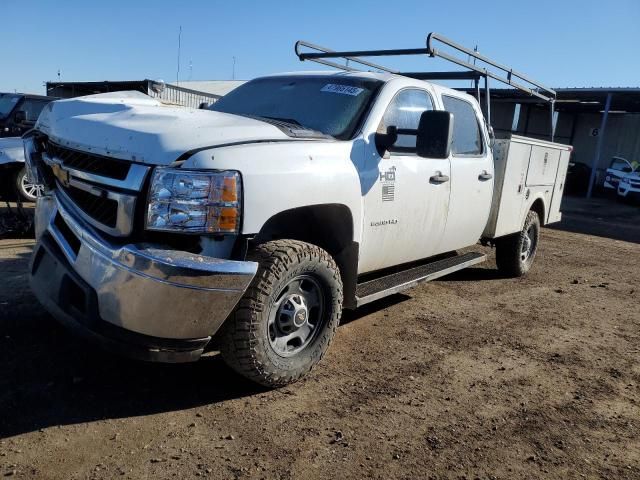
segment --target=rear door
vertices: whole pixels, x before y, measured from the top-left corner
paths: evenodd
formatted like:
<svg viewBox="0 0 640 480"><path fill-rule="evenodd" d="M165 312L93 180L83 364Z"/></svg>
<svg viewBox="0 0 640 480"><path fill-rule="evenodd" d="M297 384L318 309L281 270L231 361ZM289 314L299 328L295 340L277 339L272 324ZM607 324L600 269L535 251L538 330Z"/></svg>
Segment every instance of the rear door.
<svg viewBox="0 0 640 480"><path fill-rule="evenodd" d="M451 194L447 224L440 251L450 251L475 244L481 237L489 217L493 194L493 180L494 168L491 154L486 142L486 136L482 127L483 117L476 104L463 98L450 95L442 95L444 109L454 114L454 127L450 160L451 164Z"/></svg>
<svg viewBox="0 0 640 480"><path fill-rule="evenodd" d="M376 150L374 143L368 146L371 150L367 156L373 162L372 169L377 174L368 191L363 192L364 216L363 237L360 253L359 272L372 271L428 257L437 253L446 225L450 189L449 176L449 159L431 159L418 157L415 152L416 135L398 135L398 141L383 158ZM378 133L385 133L390 125L401 129L417 130L422 111L434 109L434 104L430 92L424 89L411 87L399 91L388 105L378 129Z"/></svg>

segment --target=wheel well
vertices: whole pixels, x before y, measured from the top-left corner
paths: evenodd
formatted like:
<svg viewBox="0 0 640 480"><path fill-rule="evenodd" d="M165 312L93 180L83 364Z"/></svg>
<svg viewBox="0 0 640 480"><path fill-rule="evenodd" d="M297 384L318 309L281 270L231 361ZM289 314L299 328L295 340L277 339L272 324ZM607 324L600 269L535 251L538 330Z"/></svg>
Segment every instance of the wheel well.
<svg viewBox="0 0 640 480"><path fill-rule="evenodd" d="M334 259L339 267L343 283L344 299L344 307L349 308L355 308L355 291L357 279L358 243L353 241L354 226L351 211L347 206L340 204L322 204L302 207L286 210L275 215L266 222L253 240L258 243L279 239L290 239L303 241L320 247L327 251Z"/></svg>
<svg viewBox="0 0 640 480"><path fill-rule="evenodd" d="M4 198L8 196L11 197L17 193L16 181L16 175L25 167L24 163L14 162L0 165L0 197Z"/></svg>
<svg viewBox="0 0 640 480"><path fill-rule="evenodd" d="M537 198L533 203L530 208L530 210L536 212L539 218L541 226L545 223L545 208L543 200L541 198Z"/></svg>

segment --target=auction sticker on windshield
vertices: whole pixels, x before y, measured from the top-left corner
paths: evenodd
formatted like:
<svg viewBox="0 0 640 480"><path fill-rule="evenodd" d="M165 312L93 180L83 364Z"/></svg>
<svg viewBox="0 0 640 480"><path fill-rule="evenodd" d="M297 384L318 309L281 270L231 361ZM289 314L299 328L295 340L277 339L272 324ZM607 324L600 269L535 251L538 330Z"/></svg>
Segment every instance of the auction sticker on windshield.
<svg viewBox="0 0 640 480"><path fill-rule="evenodd" d="M355 96L359 95L364 89L352 86L335 84L326 84L321 90L322 92L326 92L342 94L346 95Z"/></svg>

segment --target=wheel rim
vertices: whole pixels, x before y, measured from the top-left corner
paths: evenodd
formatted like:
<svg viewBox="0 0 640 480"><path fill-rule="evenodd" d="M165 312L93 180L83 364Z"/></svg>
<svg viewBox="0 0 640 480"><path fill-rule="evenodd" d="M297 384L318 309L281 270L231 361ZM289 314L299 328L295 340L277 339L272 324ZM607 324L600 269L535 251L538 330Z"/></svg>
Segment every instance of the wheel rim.
<svg viewBox="0 0 640 480"><path fill-rule="evenodd" d="M319 282L310 275L300 275L291 280L279 293L271 306L268 327L268 333L270 345L277 354L283 357L289 357L297 354L309 346L317 336L322 329L324 321L324 311L325 299L324 292Z"/></svg>
<svg viewBox="0 0 640 480"><path fill-rule="evenodd" d="M21 178L20 183L22 191L26 197L30 198L35 200L38 197L42 195L43 189L42 185L35 184L30 182L27 177L27 173L24 173Z"/></svg>
<svg viewBox="0 0 640 480"><path fill-rule="evenodd" d="M536 249L537 239L535 225L532 225L525 231L522 245L520 257L522 262L528 261L533 255Z"/></svg>

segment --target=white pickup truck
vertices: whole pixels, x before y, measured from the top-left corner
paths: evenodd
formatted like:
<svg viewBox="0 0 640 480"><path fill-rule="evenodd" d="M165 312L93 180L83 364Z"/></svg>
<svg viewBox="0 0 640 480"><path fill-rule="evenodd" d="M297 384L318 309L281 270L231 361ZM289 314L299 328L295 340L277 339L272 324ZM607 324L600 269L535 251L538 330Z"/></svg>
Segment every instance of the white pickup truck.
<svg viewBox="0 0 640 480"><path fill-rule="evenodd" d="M103 94L54 102L43 111L34 130L25 136L25 152L32 179L47 186L36 207L36 246L30 268L31 285L38 299L59 321L115 350L140 359L173 362L197 360L209 344L220 350L226 362L241 374L266 386L281 386L303 377L322 357L334 336L343 308L352 308L485 260L484 253L455 253L480 241L497 246L497 266L507 275L523 275L531 268L538 246L540 226L560 219L559 207L571 147L522 137L494 140L477 99L469 94L414 78L426 75L354 71L286 74L253 79L204 110L168 106L136 92ZM321 57L336 58L339 54L322 48L315 58L299 53L298 49L311 44L300 43L295 47L301 59L339 66ZM498 78L475 65L465 64L474 77ZM374 65L360 58L371 52L347 52L350 62ZM441 55L429 43L422 53ZM552 102L537 89L527 91Z"/></svg>

